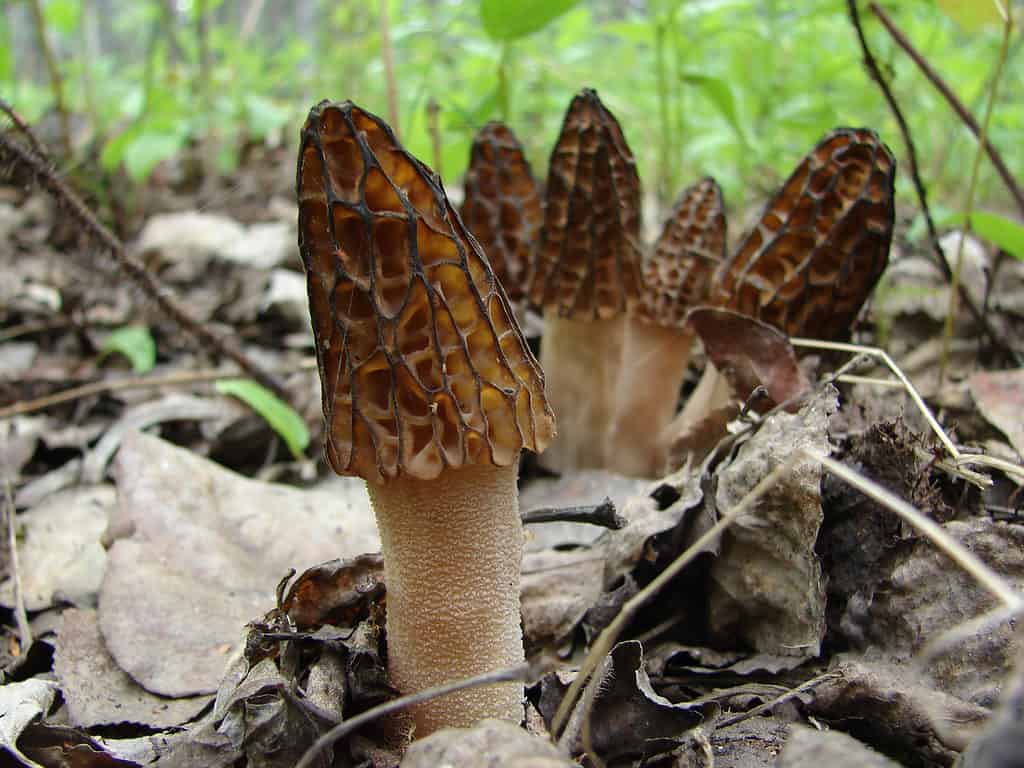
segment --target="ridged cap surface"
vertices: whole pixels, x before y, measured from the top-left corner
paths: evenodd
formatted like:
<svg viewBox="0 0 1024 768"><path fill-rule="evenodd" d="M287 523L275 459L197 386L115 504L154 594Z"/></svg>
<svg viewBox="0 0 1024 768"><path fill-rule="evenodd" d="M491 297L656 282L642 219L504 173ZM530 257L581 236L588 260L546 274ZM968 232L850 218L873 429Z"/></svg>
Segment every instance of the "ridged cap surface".
<svg viewBox="0 0 1024 768"><path fill-rule="evenodd" d="M493 121L483 126L474 138L464 185L464 199L460 212L464 225L480 242L496 275L511 300L518 301L525 296L527 271L530 263L530 254L543 219L543 214L539 190L520 143L511 130L501 122Z"/></svg>
<svg viewBox="0 0 1024 768"><path fill-rule="evenodd" d="M451 206L436 175L406 151L384 121L352 104L322 102L312 109L302 129L297 175L300 249L306 270L326 421L326 455L335 472L379 482L399 475L424 479L435 478L447 467L486 463L508 467L524 448L542 452L554 434L554 418L545 398L541 368L529 350L488 261Z"/></svg>
<svg viewBox="0 0 1024 768"><path fill-rule="evenodd" d="M639 298L641 281L641 191L635 161L616 119L602 104L596 92L586 88L572 99L550 159L545 199L545 215L539 245L534 256L528 296L534 306L574 319L607 319L625 311Z"/></svg>
<svg viewBox="0 0 1024 768"><path fill-rule="evenodd" d="M771 324L788 334L830 339L845 336L886 265L893 231L895 162L892 153L870 129L838 128L824 137L809 153L766 206L759 221L719 272L715 303Z"/></svg>

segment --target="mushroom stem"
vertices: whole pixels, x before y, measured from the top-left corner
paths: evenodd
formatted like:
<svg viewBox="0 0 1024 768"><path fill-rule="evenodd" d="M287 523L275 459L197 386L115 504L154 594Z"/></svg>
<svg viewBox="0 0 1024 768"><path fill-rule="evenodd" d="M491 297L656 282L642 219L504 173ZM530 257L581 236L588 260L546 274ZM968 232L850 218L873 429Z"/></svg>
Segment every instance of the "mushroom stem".
<svg viewBox="0 0 1024 768"><path fill-rule="evenodd" d="M520 663L524 657L520 621L519 585L523 543L523 532L518 509L516 461L509 467L482 464L446 469L437 479L427 481L400 476L381 483L367 482L381 537L387 588L387 620L388 666L391 683L403 694ZM459 691L415 707L411 712L417 739L443 727L467 727L488 716L519 722L523 715L521 684L513 682Z"/></svg>
<svg viewBox="0 0 1024 768"><path fill-rule="evenodd" d="M667 460L669 427L676 411L680 389L689 361L695 337L693 331L662 327L632 316L627 322L622 356L621 369L614 396L614 410L605 439L606 468L620 473L642 477L658 477L664 472Z"/></svg>
<svg viewBox="0 0 1024 768"><path fill-rule="evenodd" d="M663 442L667 448L684 435L711 413L726 406L734 397L727 379L709 360L697 386L685 403L682 410L663 432ZM665 470L672 470L676 467L664 467Z"/></svg>
<svg viewBox="0 0 1024 768"><path fill-rule="evenodd" d="M559 433L539 460L542 466L556 472L590 468L605 468L604 436L613 411L615 388L621 357L625 316L621 315L608 319L570 319L545 311L545 327L541 342L541 366L545 373L545 387L548 400L559 423Z"/></svg>

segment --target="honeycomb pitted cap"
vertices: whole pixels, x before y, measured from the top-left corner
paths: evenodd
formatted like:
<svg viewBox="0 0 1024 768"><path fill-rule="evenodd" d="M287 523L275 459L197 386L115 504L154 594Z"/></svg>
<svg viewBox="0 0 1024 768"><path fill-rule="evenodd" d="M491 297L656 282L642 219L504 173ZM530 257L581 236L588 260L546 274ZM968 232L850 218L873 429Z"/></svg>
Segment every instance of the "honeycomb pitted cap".
<svg viewBox="0 0 1024 768"><path fill-rule="evenodd" d="M824 339L836 339L849 334L853 322L887 264L894 222L894 185L896 165L894 156L871 129L838 128L826 135L802 161L765 208L760 219L716 275L716 303L773 325L789 335L806 335Z"/></svg>
<svg viewBox="0 0 1024 768"><path fill-rule="evenodd" d="M641 280L641 188L634 157L615 118L604 106L593 89L583 89L571 102L550 159L545 200L544 223L533 259L528 296L532 305L572 319L608 319L626 311L639 299Z"/></svg>
<svg viewBox="0 0 1024 768"><path fill-rule="evenodd" d="M504 467L514 463L523 448L541 452L554 436L554 420L543 390L543 372L528 348L505 295L480 248L449 203L438 176L403 148L389 127L381 119L348 102L323 102L312 108L302 130L297 173L300 251L305 265L326 422L326 455L335 472L380 482L399 476L433 480L447 467L488 463Z"/></svg>
<svg viewBox="0 0 1024 768"><path fill-rule="evenodd" d="M713 278L724 259L727 229L722 190L712 177L706 177L684 190L678 199L643 269L643 294L635 311L637 317L647 323L670 328L682 328L689 309L708 300Z"/></svg>
<svg viewBox="0 0 1024 768"><path fill-rule="evenodd" d="M520 301L525 295L527 270L529 266L531 250L543 219L540 193L521 144L510 129L501 122L491 121L484 125L475 136L471 149L469 165L464 183L465 193L460 213L464 224L482 246L499 281L512 301Z"/></svg>

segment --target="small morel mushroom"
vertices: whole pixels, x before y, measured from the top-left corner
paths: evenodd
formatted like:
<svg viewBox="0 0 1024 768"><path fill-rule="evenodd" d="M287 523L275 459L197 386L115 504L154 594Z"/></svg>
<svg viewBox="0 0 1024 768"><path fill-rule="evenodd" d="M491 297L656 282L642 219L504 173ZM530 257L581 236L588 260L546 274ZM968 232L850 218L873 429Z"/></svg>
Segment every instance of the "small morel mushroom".
<svg viewBox="0 0 1024 768"><path fill-rule="evenodd" d="M712 285L710 302L768 323L790 336L836 339L850 336L852 325L887 264L894 219L895 158L871 129L838 128L826 135L801 162L765 208L756 226L748 233L731 257L721 266ZM728 383L711 364L670 429L671 436L684 434L708 412L730 399Z"/></svg>
<svg viewBox="0 0 1024 768"><path fill-rule="evenodd" d="M500 122L492 121L484 125L474 138L464 185L465 193L460 215L466 228L477 238L488 258L496 276L514 303L524 298L531 248L543 219L540 193L521 145L511 130Z"/></svg>
<svg viewBox="0 0 1024 768"><path fill-rule="evenodd" d="M640 234L641 192L635 162L616 120L601 102L596 92L586 88L572 99L550 159L543 227L533 261L528 292L529 302L543 311L545 327L541 342L541 361L547 376L547 392L560 424L560 435L542 460L543 466L558 471L604 466L605 431L611 416L627 310L639 298L641 257Z"/></svg>
<svg viewBox="0 0 1024 768"><path fill-rule="evenodd" d="M726 224L722 191L713 178L705 178L683 191L643 267L643 286L641 299L627 321L620 373L614 400L614 410L607 437L607 468L626 474L654 477L664 469L668 446L665 431L673 418L694 342L694 331L686 326L686 313L692 307L707 302L713 277L725 256Z"/></svg>
<svg viewBox="0 0 1024 768"><path fill-rule="evenodd" d="M304 125L298 164L299 244L307 276L326 423L326 455L335 472L365 478L381 534L387 589L388 670L393 684L405 693L515 664L524 658L518 604L522 535L516 484L518 458L523 449L542 451L554 435L554 420L543 391L543 375L515 322L509 303L479 246L450 205L437 176L404 149L385 122L349 102L324 102L313 107ZM463 691L416 707L412 714L416 737L447 726L466 726L488 716L518 721L522 716L522 685L508 683Z"/></svg>

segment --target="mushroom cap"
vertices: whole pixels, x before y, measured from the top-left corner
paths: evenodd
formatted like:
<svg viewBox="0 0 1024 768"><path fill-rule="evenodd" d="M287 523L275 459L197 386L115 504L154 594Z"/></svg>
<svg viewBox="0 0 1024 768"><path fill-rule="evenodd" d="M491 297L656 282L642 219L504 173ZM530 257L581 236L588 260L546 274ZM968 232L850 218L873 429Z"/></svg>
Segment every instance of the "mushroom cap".
<svg viewBox="0 0 1024 768"><path fill-rule="evenodd" d="M639 297L641 281L641 189L635 161L616 119L604 106L593 89L583 89L570 103L556 144L551 154L546 189L544 222L532 266L528 296L534 306L573 319L607 319L626 311Z"/></svg>
<svg viewBox="0 0 1024 768"><path fill-rule="evenodd" d="M488 463L502 467L514 463L523 448L542 451L554 435L554 420L543 391L543 373L527 345L485 255L449 203L438 176L404 149L384 121L352 104L321 102L311 110L302 130L297 173L300 251L305 265L326 422L326 455L334 471L380 482L399 476L432 480L448 467Z"/></svg>
<svg viewBox="0 0 1024 768"><path fill-rule="evenodd" d="M544 217L539 190L521 145L511 130L501 122L492 121L484 125L475 136L471 149L469 166L464 183L465 193L460 215L465 225L481 244L499 281L512 301L518 301L525 296L526 272L529 266L531 248Z"/></svg>
<svg viewBox="0 0 1024 768"><path fill-rule="evenodd" d="M706 302L709 296L713 278L724 259L727 227L721 188L713 178L707 177L683 190L665 224L652 252L643 266L643 294L634 314L646 323L672 328L683 328L687 311L694 306Z"/></svg>
<svg viewBox="0 0 1024 768"><path fill-rule="evenodd" d="M838 128L826 135L803 160L764 209L760 219L717 274L713 302L771 324L791 336L804 335L830 339L848 335L853 322L887 264L894 220L895 157L872 129Z"/></svg>

